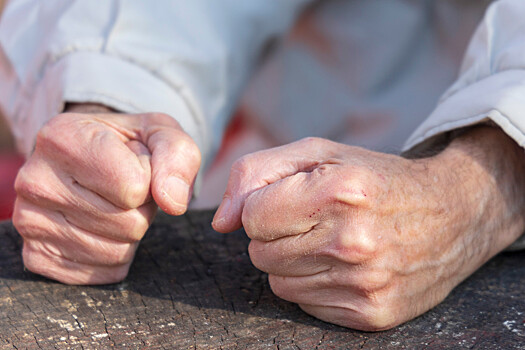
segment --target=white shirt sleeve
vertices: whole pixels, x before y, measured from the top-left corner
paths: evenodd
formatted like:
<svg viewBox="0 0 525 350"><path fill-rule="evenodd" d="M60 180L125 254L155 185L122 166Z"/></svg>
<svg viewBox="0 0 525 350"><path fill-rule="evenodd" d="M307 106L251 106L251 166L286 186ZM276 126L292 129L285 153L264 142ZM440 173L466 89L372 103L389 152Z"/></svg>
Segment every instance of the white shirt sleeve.
<svg viewBox="0 0 525 350"><path fill-rule="evenodd" d="M26 154L31 152L37 132L45 122L61 111L65 102L98 102L127 113L150 112L164 112L174 117L194 139L206 159L218 148L224 126L236 103L242 87L266 44L287 31L300 10L310 0L157 0L153 1L133 0L19 0L9 2L4 11L0 24L0 107L9 121L20 150Z"/></svg>
<svg viewBox="0 0 525 350"><path fill-rule="evenodd" d="M418 127L405 144L405 150L429 147L449 131L486 121L491 121L496 124L522 147L525 147L525 0L503 0L493 3L487 10L468 47L458 79L441 98L433 113ZM525 249L525 234L513 244L509 249Z"/></svg>
<svg viewBox="0 0 525 350"><path fill-rule="evenodd" d="M503 0L493 3L487 10L469 45L457 80L440 99L436 108L426 120L418 127L405 144L404 150L428 147L447 131L490 120L500 127L521 146L525 148L525 0Z"/></svg>

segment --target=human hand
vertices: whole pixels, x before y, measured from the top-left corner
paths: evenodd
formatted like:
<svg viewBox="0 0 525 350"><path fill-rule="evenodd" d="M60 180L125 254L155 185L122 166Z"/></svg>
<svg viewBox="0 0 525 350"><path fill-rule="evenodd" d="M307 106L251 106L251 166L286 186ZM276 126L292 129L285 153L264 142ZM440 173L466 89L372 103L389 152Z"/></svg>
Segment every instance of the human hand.
<svg viewBox="0 0 525 350"><path fill-rule="evenodd" d="M523 150L497 128L477 128L454 140L444 151L430 158L413 160L392 155L377 153L320 139L307 139L281 147L252 154L242 158L233 166L224 198L214 218L213 227L220 232L229 232L243 226L250 239L249 252L253 265L269 274L269 283L276 296L298 304L306 312L326 321L351 328L370 331L389 329L423 313L442 301L452 289L490 258L513 242L525 230L525 162Z"/></svg>
<svg viewBox="0 0 525 350"><path fill-rule="evenodd" d="M126 277L139 242L154 218L158 206L170 215L180 215L184 213L192 193L192 186L200 165L200 153L194 142L171 117L157 113L132 115L110 113L100 114L100 107L78 106L70 113L60 114L48 122L39 132L34 151L20 171L15 184L17 195L13 217L13 224L24 239L23 258L25 266L32 271L67 284L101 284L117 282Z"/></svg>

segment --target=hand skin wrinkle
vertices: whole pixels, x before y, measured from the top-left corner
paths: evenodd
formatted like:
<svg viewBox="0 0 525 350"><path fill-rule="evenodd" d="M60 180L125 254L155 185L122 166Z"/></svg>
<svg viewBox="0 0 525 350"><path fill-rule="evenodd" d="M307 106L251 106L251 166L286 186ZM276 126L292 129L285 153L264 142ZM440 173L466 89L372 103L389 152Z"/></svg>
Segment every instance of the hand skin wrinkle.
<svg viewBox="0 0 525 350"><path fill-rule="evenodd" d="M250 257L261 270L287 278L270 278L270 284L277 295L296 304L315 317L344 326L369 331L389 329L421 314L441 302L453 288L494 255L510 244L525 231L525 158L522 150L498 128L474 127L456 135L451 142L425 158L407 158L365 150L320 139L310 138L262 153L252 159L250 177L272 178L272 171L282 164L295 164L294 176L287 176L261 189L240 208L250 207L250 213L243 212L243 226L250 237L269 240L263 247L253 246ZM318 162L314 168L302 163L305 154L315 154ZM249 192L249 183L257 183L257 178L251 178L244 189ZM298 281L297 275L308 275Z"/></svg>

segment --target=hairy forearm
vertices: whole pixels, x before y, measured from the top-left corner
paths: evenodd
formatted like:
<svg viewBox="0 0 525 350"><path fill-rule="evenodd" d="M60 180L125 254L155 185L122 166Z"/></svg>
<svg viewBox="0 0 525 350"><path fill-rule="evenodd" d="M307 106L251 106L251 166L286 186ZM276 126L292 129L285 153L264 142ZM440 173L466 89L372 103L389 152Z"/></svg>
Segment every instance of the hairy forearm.
<svg viewBox="0 0 525 350"><path fill-rule="evenodd" d="M466 246L473 245L483 253L480 257L482 263L505 248L517 239L525 230L525 151L520 147L500 129L496 127L483 126L470 129L465 132L452 141L446 149L436 157L436 162L442 162L444 171L451 173L460 186L455 195L460 196L461 209L475 211L467 219L475 222L474 229L478 230L477 235L467 236L472 242L464 242Z"/></svg>

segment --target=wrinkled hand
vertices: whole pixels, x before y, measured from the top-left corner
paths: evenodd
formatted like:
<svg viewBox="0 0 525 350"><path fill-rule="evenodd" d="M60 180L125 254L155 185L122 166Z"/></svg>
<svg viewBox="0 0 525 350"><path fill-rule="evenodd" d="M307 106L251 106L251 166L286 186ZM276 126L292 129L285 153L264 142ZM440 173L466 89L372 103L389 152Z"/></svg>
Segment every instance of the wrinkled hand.
<svg viewBox="0 0 525 350"><path fill-rule="evenodd" d="M17 195L12 222L24 239L23 258L25 266L32 271L68 284L98 284L118 282L126 276L139 242L153 219L158 205L168 214L179 215L185 212L192 190L192 185L200 165L200 153L194 142L171 117L161 114L143 114L139 115L64 113L50 120L40 131L37 137L35 150L18 174L15 185Z"/></svg>
<svg viewBox="0 0 525 350"><path fill-rule="evenodd" d="M513 242L524 230L525 157L522 150L497 128L478 128L455 140L442 152L431 158L412 160L392 155L377 153L320 139L307 139L285 146L252 154L242 158L233 166L225 195L214 219L213 226L217 231L228 232L243 226L250 239L249 252L253 265L269 274L269 283L276 296L298 304L305 311L323 320L344 326L368 331L387 329L420 315L442 301L452 289L491 257Z"/></svg>

